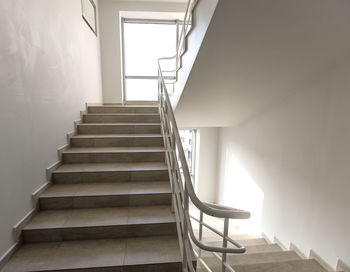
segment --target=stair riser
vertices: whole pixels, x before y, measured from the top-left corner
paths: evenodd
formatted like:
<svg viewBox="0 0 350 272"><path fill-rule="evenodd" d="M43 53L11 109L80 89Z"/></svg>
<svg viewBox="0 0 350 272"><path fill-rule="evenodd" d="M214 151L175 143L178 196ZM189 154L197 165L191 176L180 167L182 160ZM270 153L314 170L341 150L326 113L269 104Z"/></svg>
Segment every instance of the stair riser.
<svg viewBox="0 0 350 272"><path fill-rule="evenodd" d="M165 152L119 152L117 153L63 153L63 159L64 163L109 163L116 162L116 163L120 162L124 163L129 162L165 162Z"/></svg>
<svg viewBox="0 0 350 272"><path fill-rule="evenodd" d="M151 170L149 171L117 171L95 172L71 172L57 173L53 173L52 178L54 183L59 184L65 184L88 183L117 182L140 181L165 181L169 180L169 175L167 170Z"/></svg>
<svg viewBox="0 0 350 272"><path fill-rule="evenodd" d="M78 133L81 134L160 134L161 130L160 125L88 125L80 124L82 125L78 125Z"/></svg>
<svg viewBox="0 0 350 272"><path fill-rule="evenodd" d="M130 138L124 137L126 138L73 138L71 139L71 143L73 147L135 147L140 146L138 147L145 146L164 146L163 138L161 137L149 137L141 138L143 137Z"/></svg>
<svg viewBox="0 0 350 272"><path fill-rule="evenodd" d="M125 114L129 114L127 113L134 114L154 114L158 113L158 108L156 107L100 107L96 106L94 107L88 107L88 113L107 113L118 114L118 113Z"/></svg>
<svg viewBox="0 0 350 272"><path fill-rule="evenodd" d="M135 116L131 115L84 115L82 120L86 123L160 123L160 116L158 115L139 115Z"/></svg>
<svg viewBox="0 0 350 272"><path fill-rule="evenodd" d="M39 198L39 202L41 210L73 209L98 208L121 207L134 206L157 205L171 205L171 193L160 193L158 194L143 194L125 195L114 195L108 196L104 195L100 196L95 196L73 197L55 197Z"/></svg>
<svg viewBox="0 0 350 272"><path fill-rule="evenodd" d="M106 239L111 239L133 237L158 236L167 235L174 235L177 233L175 221L171 223L143 224L133 225L111 226L87 227L52 229L24 230L23 233L23 240L27 243L50 242L70 241L77 240Z"/></svg>
<svg viewBox="0 0 350 272"><path fill-rule="evenodd" d="M181 263L161 263L157 264L149 264L133 265L109 267L87 268L75 269L53 270L39 270L42 272L48 271L49 272L83 272L81 271L88 272L165 272L163 271L172 272L182 272L182 267Z"/></svg>

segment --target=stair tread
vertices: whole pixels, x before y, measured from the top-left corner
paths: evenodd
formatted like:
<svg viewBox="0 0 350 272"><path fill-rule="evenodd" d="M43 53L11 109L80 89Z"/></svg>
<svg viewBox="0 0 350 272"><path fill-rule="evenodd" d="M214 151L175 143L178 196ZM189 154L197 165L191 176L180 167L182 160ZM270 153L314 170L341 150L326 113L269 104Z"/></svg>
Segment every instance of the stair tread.
<svg viewBox="0 0 350 272"><path fill-rule="evenodd" d="M155 137L164 137L160 134L80 134L72 137L73 138L113 138L145 138L150 137L148 138Z"/></svg>
<svg viewBox="0 0 350 272"><path fill-rule="evenodd" d="M255 238L251 239L241 239L236 241L238 242L244 246L260 245L264 245L268 244L266 240L263 238Z"/></svg>
<svg viewBox="0 0 350 272"><path fill-rule="evenodd" d="M244 265L238 266L232 266L236 272L258 272L256 271L262 272L267 271L272 272L276 271L281 272L327 272L316 260L312 259L305 260L297 260L277 262L264 263Z"/></svg>
<svg viewBox="0 0 350 272"><path fill-rule="evenodd" d="M136 147L132 146L130 147L126 146L128 147L73 147L63 152L64 154L75 153L108 153L129 152L165 152L165 148L164 147L154 146L148 146Z"/></svg>
<svg viewBox="0 0 350 272"><path fill-rule="evenodd" d="M82 115L90 116L88 115L95 116L127 116L159 116L159 113L85 113Z"/></svg>
<svg viewBox="0 0 350 272"><path fill-rule="evenodd" d="M16 252L11 260L4 268L3 272L38 271L45 271L71 269L100 268L117 267L148 264L156 264L177 263L181 262L180 250L177 236L160 236L135 238L113 239L89 240L71 241L48 243L41 243L25 244Z"/></svg>
<svg viewBox="0 0 350 272"><path fill-rule="evenodd" d="M171 211L169 205L156 205L158 206L130 207L100 208L94 209L77 209L55 210L40 211L24 228L24 230L68 228L86 227L109 226L124 225L147 224L175 223L175 216Z"/></svg>
<svg viewBox="0 0 350 272"><path fill-rule="evenodd" d="M158 108L158 105L106 105L100 104L102 105L90 105L87 107L99 107L116 108Z"/></svg>
<svg viewBox="0 0 350 272"><path fill-rule="evenodd" d="M160 123L134 123L130 122L126 123L119 122L121 123L82 123L77 125L80 126L160 126Z"/></svg>
<svg viewBox="0 0 350 272"><path fill-rule="evenodd" d="M170 185L169 181L154 181L156 182L148 181L139 181L137 182L106 183L93 183L71 184L54 184L41 194L40 198L67 197L99 196L112 195L118 195L141 194L160 194L164 193L167 194L171 193Z"/></svg>
<svg viewBox="0 0 350 272"><path fill-rule="evenodd" d="M167 170L167 165L163 162L149 162L145 163L141 162L142 163L90 163L64 164L58 167L53 173L77 172L93 172L114 171L137 171L160 170Z"/></svg>
<svg viewBox="0 0 350 272"><path fill-rule="evenodd" d="M266 252L258 253L236 254L227 254L227 262L232 266L239 266L255 264L259 264L275 262L291 261L298 260L302 259L293 251L281 251L279 252ZM204 257L205 262L208 264L211 269L221 267L221 262L219 262L217 258L211 254L212 255L208 257Z"/></svg>

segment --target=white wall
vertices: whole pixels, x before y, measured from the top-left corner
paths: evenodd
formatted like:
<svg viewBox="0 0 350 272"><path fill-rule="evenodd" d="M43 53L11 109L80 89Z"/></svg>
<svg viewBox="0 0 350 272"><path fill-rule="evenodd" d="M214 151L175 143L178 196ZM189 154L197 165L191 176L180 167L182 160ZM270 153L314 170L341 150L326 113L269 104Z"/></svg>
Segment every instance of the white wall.
<svg viewBox="0 0 350 272"><path fill-rule="evenodd" d="M199 198L203 201L214 203L216 202L217 192L217 170L218 148L219 128L213 127L189 128L180 126L179 130L184 129L195 129L197 133L196 134L195 145L196 143L195 166L195 190Z"/></svg>
<svg viewBox="0 0 350 272"><path fill-rule="evenodd" d="M170 12L184 12L186 7L186 3L180 3L180 1L175 1L179 3L162 2L134 1L110 0L100 0L100 23L101 45L102 71L103 93L104 102L109 103L118 103L123 102L122 91L121 51L120 32L120 18L119 14L124 11L131 12L153 12L152 17L155 18L155 13Z"/></svg>
<svg viewBox="0 0 350 272"><path fill-rule="evenodd" d="M66 133L73 130L73 120L79 119L79 111L83 109L85 102L102 102L100 59L99 54L99 42L97 38L82 19L80 0L1 0L0 5L0 94L0 125L1 129L0 140L0 256L15 242L12 236L12 227L32 209L31 194L46 181L45 169L57 160L57 149L66 143Z"/></svg>
<svg viewBox="0 0 350 272"><path fill-rule="evenodd" d="M225 173L234 167L231 161L226 158L236 158L258 188L263 191L264 197L262 219L262 230L271 238L276 235L287 247L291 241L300 248L304 254L308 255L310 249L314 250L331 265L335 268L338 257L350 264L350 212L350 169L349 165L350 145L350 90L350 55L338 60L334 68L291 93L288 97L277 102L237 127L220 128L219 161L219 202L227 202L232 182Z"/></svg>
<svg viewBox="0 0 350 272"><path fill-rule="evenodd" d="M192 23L192 28L190 33L187 37L187 46L186 51L181 60L182 62L182 67L178 73L178 80L175 85L174 93L170 94L170 99L172 104L174 108L176 108L182 94L195 61L210 23L216 7L218 0L202 0L197 2L197 4L193 12Z"/></svg>
<svg viewBox="0 0 350 272"><path fill-rule="evenodd" d="M216 199L217 181L217 160L218 142L219 128L211 127L201 128L197 129L197 141L198 155L196 159L198 164L196 170L196 178L197 186L196 186L198 197L203 201L215 203Z"/></svg>
<svg viewBox="0 0 350 272"><path fill-rule="evenodd" d="M197 57L185 86L183 93L176 109L177 120L185 126L207 127L216 126L231 126L236 125L250 118L266 106L273 103L282 96L286 96L292 91L299 88L309 79L318 77L337 62L338 58L346 57L349 53L350 43L349 27L350 23L350 1L338 0L280 0L219 0ZM197 16L206 16L202 12ZM190 44L189 49L194 45Z"/></svg>

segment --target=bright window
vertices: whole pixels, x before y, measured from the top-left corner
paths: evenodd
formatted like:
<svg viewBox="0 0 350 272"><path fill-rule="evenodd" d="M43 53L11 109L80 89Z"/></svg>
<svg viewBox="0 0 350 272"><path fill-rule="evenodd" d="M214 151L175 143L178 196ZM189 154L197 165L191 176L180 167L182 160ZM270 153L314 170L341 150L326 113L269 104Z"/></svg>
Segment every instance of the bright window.
<svg viewBox="0 0 350 272"><path fill-rule="evenodd" d="M124 100L129 101L154 101L158 100L158 65L157 60L162 57L167 57L175 55L177 38L177 25L176 21L159 21L133 20L123 19L123 53L124 57L123 61L124 79Z"/></svg>

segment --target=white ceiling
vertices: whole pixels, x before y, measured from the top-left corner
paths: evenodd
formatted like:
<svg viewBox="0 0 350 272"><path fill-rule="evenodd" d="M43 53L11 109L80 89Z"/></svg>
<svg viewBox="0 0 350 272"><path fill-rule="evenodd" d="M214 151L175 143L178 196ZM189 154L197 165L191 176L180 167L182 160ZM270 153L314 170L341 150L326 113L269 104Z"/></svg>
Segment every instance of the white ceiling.
<svg viewBox="0 0 350 272"><path fill-rule="evenodd" d="M345 59L350 59L350 0L263 0L220 0L205 38L176 111L176 115L179 125L187 127L196 126L229 126L241 123L268 107L276 101L318 79Z"/></svg>

